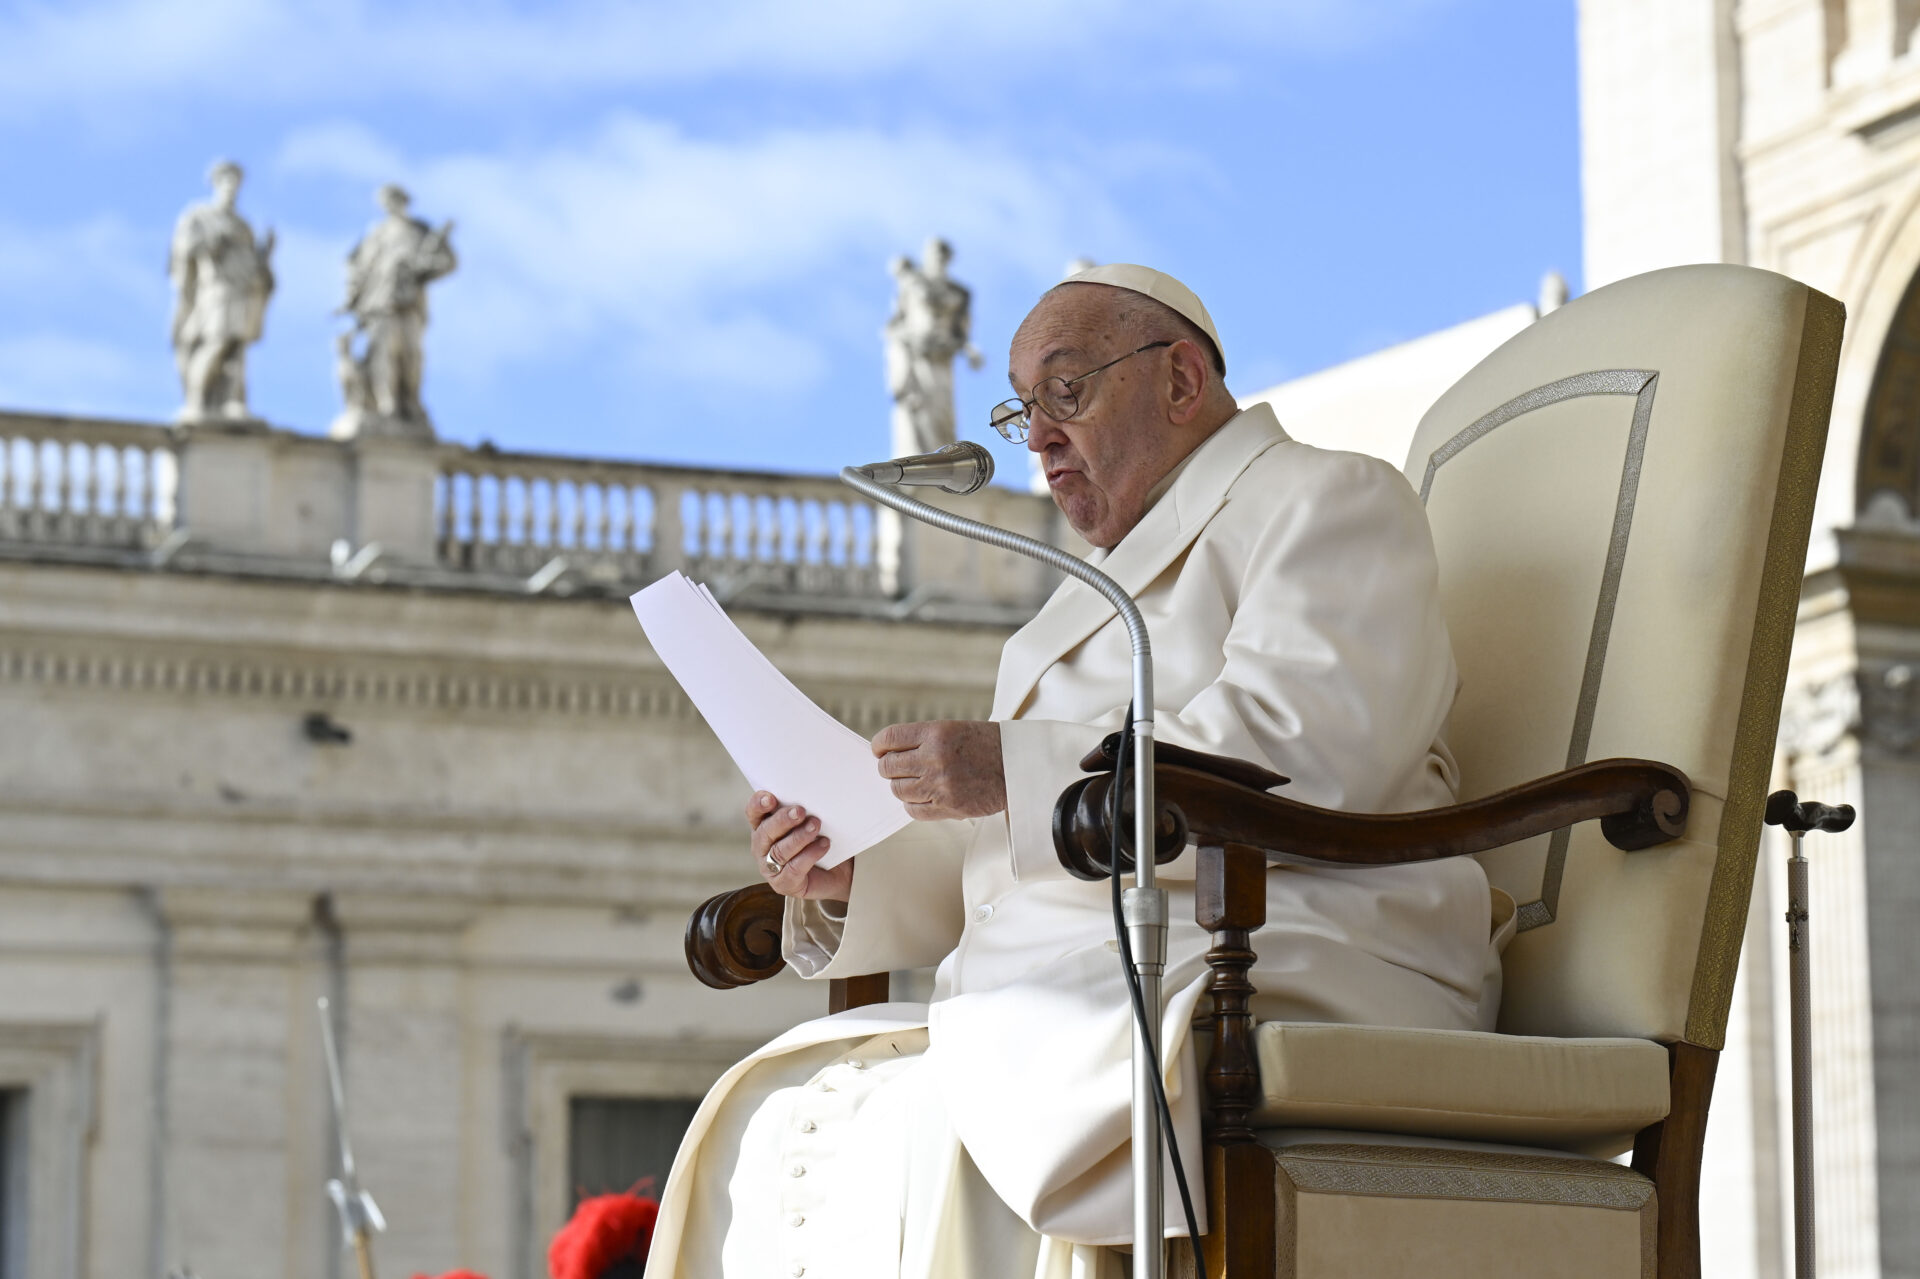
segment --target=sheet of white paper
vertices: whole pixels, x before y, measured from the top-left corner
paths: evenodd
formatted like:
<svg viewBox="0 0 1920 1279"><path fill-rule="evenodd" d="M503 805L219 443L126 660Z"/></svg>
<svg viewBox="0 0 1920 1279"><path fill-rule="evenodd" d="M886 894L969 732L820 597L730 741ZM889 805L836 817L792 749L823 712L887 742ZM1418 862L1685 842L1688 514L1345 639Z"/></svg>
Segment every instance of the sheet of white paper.
<svg viewBox="0 0 1920 1279"><path fill-rule="evenodd" d="M630 601L650 643L755 789L770 791L784 802L800 804L819 819L832 848L818 865L833 867L905 826L910 818L876 768L867 742L808 699L738 630L706 589L675 571L632 596Z"/></svg>

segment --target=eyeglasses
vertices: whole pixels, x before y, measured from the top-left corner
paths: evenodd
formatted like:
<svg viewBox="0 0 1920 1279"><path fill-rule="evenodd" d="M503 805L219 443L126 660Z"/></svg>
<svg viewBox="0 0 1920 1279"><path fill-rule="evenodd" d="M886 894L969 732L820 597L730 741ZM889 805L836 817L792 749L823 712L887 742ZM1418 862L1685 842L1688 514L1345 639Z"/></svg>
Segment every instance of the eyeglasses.
<svg viewBox="0 0 1920 1279"><path fill-rule="evenodd" d="M1033 407L1037 405L1046 416L1056 422L1070 421L1080 410L1080 400L1073 388L1100 372L1143 352L1175 345L1172 340L1160 340L1140 347L1072 379L1052 377L1037 383L1032 389L1032 399L1023 400L1016 396L994 406L990 413L990 424L1005 439L1014 443L1024 443L1028 437Z"/></svg>

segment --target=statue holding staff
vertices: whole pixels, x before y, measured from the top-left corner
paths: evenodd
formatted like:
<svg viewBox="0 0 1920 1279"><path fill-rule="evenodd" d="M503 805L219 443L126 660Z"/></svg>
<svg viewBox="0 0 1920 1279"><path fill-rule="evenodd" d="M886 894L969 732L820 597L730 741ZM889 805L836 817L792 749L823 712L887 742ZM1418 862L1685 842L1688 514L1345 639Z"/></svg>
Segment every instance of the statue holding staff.
<svg viewBox="0 0 1920 1279"><path fill-rule="evenodd" d="M436 229L409 215L410 197L403 188L389 183L378 190L377 199L387 216L367 232L348 257L347 297L342 310L354 318L354 332L339 350L339 371L348 408L334 424L333 435L347 437L364 433L404 435L431 439L434 431L421 399L424 331L428 321L427 285L455 270L458 261L448 241L454 224L449 220ZM362 339L362 350L354 353L353 337Z"/></svg>
<svg viewBox="0 0 1920 1279"><path fill-rule="evenodd" d="M884 329L889 389L893 397L892 448L895 456L929 452L956 441L953 359L963 353L974 370L982 367L983 357L970 341L970 291L946 274L953 250L947 242L935 236L926 243L923 264L917 266L905 256L895 257L888 266L899 287L894 310Z"/></svg>
<svg viewBox="0 0 1920 1279"><path fill-rule="evenodd" d="M270 261L276 238L271 228L257 244L252 229L234 208L244 174L239 164L222 160L208 173L215 197L211 201L190 206L177 221L170 248L169 273L176 294L170 334L183 387L183 403L177 417L185 422L215 419L250 420L246 397L245 362L247 346L261 337L266 305L275 285Z"/></svg>

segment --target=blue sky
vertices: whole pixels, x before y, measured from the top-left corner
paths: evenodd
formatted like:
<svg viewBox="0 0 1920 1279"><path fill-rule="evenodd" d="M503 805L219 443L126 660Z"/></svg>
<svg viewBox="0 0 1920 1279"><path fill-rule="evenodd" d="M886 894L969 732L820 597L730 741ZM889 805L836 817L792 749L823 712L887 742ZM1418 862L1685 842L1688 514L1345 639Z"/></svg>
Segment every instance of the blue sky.
<svg viewBox="0 0 1920 1279"><path fill-rule="evenodd" d="M331 349L345 253L374 216L373 188L400 180L427 220L455 219L460 271L434 288L425 397L443 436L522 449L823 472L885 452L887 409L878 332L892 300L885 260L939 233L955 243L954 275L973 288L984 371L957 373L962 433L991 439L1010 478L1025 476L1016 450L977 425L1004 390L1005 345L1025 310L1072 256L1148 262L1181 276L1207 301L1227 345L1230 386L1242 393L1533 296L1541 272L1557 267L1580 289L1574 0L1197 0L1181 5L1062 0L451 3L411 0L0 0L0 406L164 419L179 402L167 341L166 245L172 221L223 155L248 166L242 212L277 231L280 285L250 365L254 409L280 426L322 431L338 408Z"/></svg>

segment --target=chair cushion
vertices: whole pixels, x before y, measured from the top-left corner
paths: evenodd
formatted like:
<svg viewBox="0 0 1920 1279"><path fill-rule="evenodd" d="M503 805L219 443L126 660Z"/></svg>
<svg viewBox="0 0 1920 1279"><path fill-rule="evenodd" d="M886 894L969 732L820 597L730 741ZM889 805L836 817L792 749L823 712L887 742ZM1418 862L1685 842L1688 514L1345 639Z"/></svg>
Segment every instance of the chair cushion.
<svg viewBox="0 0 1920 1279"><path fill-rule="evenodd" d="M1566 1039L1485 1033L1328 1024L1268 1022L1254 1029L1263 1096L1252 1120L1257 1127L1305 1127L1386 1132L1566 1149L1607 1156L1630 1148L1636 1131L1667 1116L1669 1108L1669 1058L1664 1046L1648 1040L1617 1038Z"/></svg>

